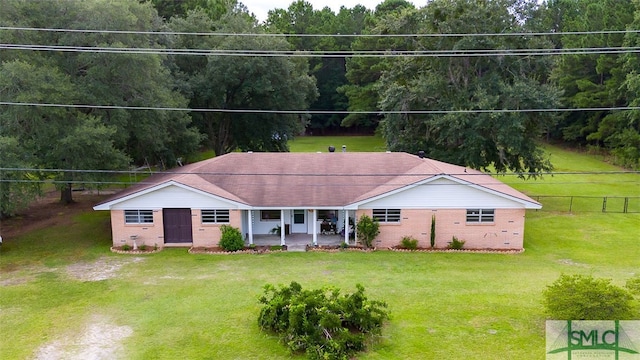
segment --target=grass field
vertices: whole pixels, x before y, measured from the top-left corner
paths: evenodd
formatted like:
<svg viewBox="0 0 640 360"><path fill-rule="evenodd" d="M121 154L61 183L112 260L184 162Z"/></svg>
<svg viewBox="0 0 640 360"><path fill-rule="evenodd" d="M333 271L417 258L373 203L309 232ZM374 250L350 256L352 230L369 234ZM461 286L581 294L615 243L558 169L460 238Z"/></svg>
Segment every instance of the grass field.
<svg viewBox="0 0 640 360"><path fill-rule="evenodd" d="M368 253L284 253L256 255L190 255L183 249L168 249L156 254L140 257L110 254L109 218L106 212L80 213L67 223L30 232L14 239L7 239L0 251L0 320L2 335L0 354L3 359L57 358L71 358L62 349L90 348L108 354L108 358L138 359L303 359L288 353L275 337L260 332L257 326L258 298L265 283L282 284L296 281L307 287L333 285L351 293L357 283L363 284L371 298L387 301L392 316L381 336L360 359L545 359L544 318L540 293L561 274L586 274L613 279L614 284L621 285L640 270L640 214L580 213L534 211L528 213L525 234L525 252L520 255L380 252ZM505 178L513 186L529 193L552 195L580 194L579 187L597 196L617 195L635 196L640 188L640 176L600 175L591 177L555 176L534 182ZM581 154L548 147L556 167L568 171L609 171L612 167ZM292 150L325 151L326 139L302 138L292 144ZM366 150L369 139L338 138L334 144L338 150L344 142L352 152ZM96 328L102 330L96 340L90 336Z"/></svg>

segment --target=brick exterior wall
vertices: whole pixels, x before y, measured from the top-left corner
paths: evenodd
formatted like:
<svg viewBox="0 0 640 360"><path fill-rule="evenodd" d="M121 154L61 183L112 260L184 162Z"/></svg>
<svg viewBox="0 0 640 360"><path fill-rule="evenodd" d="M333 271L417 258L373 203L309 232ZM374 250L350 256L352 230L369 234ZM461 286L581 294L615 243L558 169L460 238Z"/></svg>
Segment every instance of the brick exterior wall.
<svg viewBox="0 0 640 360"><path fill-rule="evenodd" d="M196 247L211 247L218 246L219 241L221 236L220 227L225 224L202 224L201 210L197 209L192 209L192 224L193 246ZM241 210L229 210L229 224L226 224L236 228L241 229Z"/></svg>
<svg viewBox="0 0 640 360"><path fill-rule="evenodd" d="M399 245L401 240L405 236L410 236L418 240L420 247L429 248L430 244L431 220L433 214L436 218L436 235L435 248L446 248L454 236L465 242L464 248L473 249L523 249L525 209L495 209L494 223L466 224L466 209L402 209L401 214L401 219L399 223L380 223L380 234L374 241L375 247L391 247ZM357 210L358 219L364 214L372 217L372 210Z"/></svg>
<svg viewBox="0 0 640 360"><path fill-rule="evenodd" d="M133 247L133 242L132 235L137 235L136 240L137 245L157 246L160 248L165 246L164 241L163 214L162 209L153 209L153 224L125 224L124 214L124 210L111 210L111 219L113 246L121 246L127 244ZM224 224L202 224L201 217L201 210L197 209L192 209L192 225L193 247L210 247L217 246L220 239L220 226ZM237 228L241 228L241 210L229 210L230 221L229 225Z"/></svg>
<svg viewBox="0 0 640 360"><path fill-rule="evenodd" d="M111 219L113 246L121 246L127 244L133 247L133 240L131 236L136 235L136 243L138 246L142 245L164 247L164 241L163 216L162 209L153 209L153 224L125 224L124 210L111 210Z"/></svg>
<svg viewBox="0 0 640 360"><path fill-rule="evenodd" d="M404 236L411 236L419 241L419 247L430 248L431 219L434 214L436 218L436 248L447 248L453 236L465 242L464 248L483 249L523 249L525 209L495 209L494 223L482 224L466 224L466 209L402 209L401 214L401 219L399 223L380 223L380 235L374 240L374 246L382 248L397 246ZM153 209L153 224L125 224L123 210L111 210L111 219L113 242L113 246L133 245L132 235L137 235L136 242L138 246L142 245L164 247L163 215L161 209ZM194 247L208 247L217 246L220 239L220 224L202 224L200 210L192 209L192 231ZM241 228L242 216L242 210L230 210L230 226ZM364 214L372 217L372 209L356 211L356 221Z"/></svg>

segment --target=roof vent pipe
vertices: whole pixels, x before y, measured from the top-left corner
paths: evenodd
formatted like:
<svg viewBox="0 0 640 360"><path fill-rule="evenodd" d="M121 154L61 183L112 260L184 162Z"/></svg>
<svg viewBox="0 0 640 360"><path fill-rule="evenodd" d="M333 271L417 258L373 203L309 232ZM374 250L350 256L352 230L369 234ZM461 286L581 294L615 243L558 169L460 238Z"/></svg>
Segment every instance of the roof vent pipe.
<svg viewBox="0 0 640 360"><path fill-rule="evenodd" d="M418 157L422 159L423 158L425 158L425 151L421 150L419 151L418 152Z"/></svg>
<svg viewBox="0 0 640 360"><path fill-rule="evenodd" d="M335 152L335 147L333 146L329 146L328 149L328 151L332 153Z"/></svg>
<svg viewBox="0 0 640 360"><path fill-rule="evenodd" d="M342 151L343 153L346 152L346 145L342 145Z"/></svg>

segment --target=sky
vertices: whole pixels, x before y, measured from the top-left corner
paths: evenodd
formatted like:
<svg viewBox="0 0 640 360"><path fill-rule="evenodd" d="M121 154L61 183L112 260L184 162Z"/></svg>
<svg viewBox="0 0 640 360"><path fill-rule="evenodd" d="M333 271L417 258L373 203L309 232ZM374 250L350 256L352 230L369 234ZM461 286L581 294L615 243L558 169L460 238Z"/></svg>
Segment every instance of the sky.
<svg viewBox="0 0 640 360"><path fill-rule="evenodd" d="M264 21L266 19L268 11L276 8L287 9L291 3L295 2L295 0L240 0L249 10L251 12L255 14L260 21ZM364 6L372 10L384 0L305 0L312 4L314 10L320 10L327 6L329 6L336 14L342 5L350 9L351 8L359 4ZM416 1L410 1L415 4L419 2ZM422 0L421 2L426 2L426 0Z"/></svg>

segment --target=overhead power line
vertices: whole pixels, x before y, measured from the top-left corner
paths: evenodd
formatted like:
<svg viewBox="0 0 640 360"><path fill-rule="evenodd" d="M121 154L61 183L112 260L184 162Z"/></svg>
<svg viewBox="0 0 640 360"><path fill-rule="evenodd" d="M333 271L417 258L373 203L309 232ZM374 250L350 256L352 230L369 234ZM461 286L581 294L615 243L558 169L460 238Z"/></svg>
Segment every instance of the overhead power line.
<svg viewBox="0 0 640 360"><path fill-rule="evenodd" d="M366 111L332 110L278 110L256 109L235 109L213 108L193 108L171 107L145 106L129 106L107 105L81 104L40 103L28 102L14 102L0 101L0 105L19 106L28 106L89 109L99 109L112 110L116 109L127 110L181 111L188 112L219 113L273 114L296 114L303 115L308 114L312 115L321 114L354 114L373 115L396 114L468 114L491 113L536 113L587 111L615 111L640 110L640 106L600 107L568 108L550 108L528 109L469 109L447 110L388 110Z"/></svg>
<svg viewBox="0 0 640 360"><path fill-rule="evenodd" d="M46 51L88 53L137 54L169 55L208 56L266 57L321 57L330 58L359 57L375 57L379 58L398 57L476 57L499 56L531 56L607 54L640 53L640 47L607 47L573 48L499 49L465 49L443 50L367 50L345 51L314 51L231 49L181 49L122 47L74 46L26 44L13 44L1 43L0 49L13 50Z"/></svg>
<svg viewBox="0 0 640 360"><path fill-rule="evenodd" d="M457 173L414 173L410 174L402 173L370 174L355 174L351 172L338 174L333 173L329 174L325 172L309 173L275 172L277 173L265 172L238 173L228 172L202 171L180 171L178 167L169 171L156 171L146 170L142 171L130 170L79 169L46 168L1 167L0 171L7 172L16 171L30 173L78 173L113 174L164 175L187 175L220 176L289 176L312 177L333 177L337 176L350 177L395 177L399 176L412 177L417 177L441 175L454 176L482 176L486 175L495 176L548 175L550 176L561 175L640 175L640 170L587 171L561 171L538 173L529 172L517 173L512 172L502 173L492 173L488 172L474 173L463 172Z"/></svg>
<svg viewBox="0 0 640 360"><path fill-rule="evenodd" d="M52 184L67 185L69 184L86 186L90 185L99 186L112 186L119 185L123 186L140 185L154 185L158 183L143 181L110 181L88 180L58 180L36 179L0 179L0 183L31 184ZM500 185L543 185L547 186L552 185L566 185L587 184L612 185L626 183L639 183L636 181L610 181L573 181L546 183L542 182L515 183L501 182L486 182L475 183L473 184L483 186ZM312 183L295 185L295 187L341 187L345 184L327 184L319 185ZM251 182L240 182L236 185L265 187L272 186L278 185L268 185ZM430 186L469 186L465 184L451 183L453 184L430 184ZM378 185L390 185L405 186L405 183L381 183ZM607 196L608 198L617 197L628 197L623 194L618 196ZM633 194L633 197L640 197ZM362 186L371 186L369 184ZM557 198L562 196L553 196Z"/></svg>
<svg viewBox="0 0 640 360"><path fill-rule="evenodd" d="M511 36L556 36L579 35L614 34L640 33L640 30L609 30L587 31L561 32L523 32L501 33L429 33L397 34L342 34L338 33L334 34L309 34L261 33L239 33L217 32L188 32L166 31L151 31L117 30L83 29L55 28L19 27L15 26L0 26L0 30L47 32L88 33L111 34L163 35L209 36L218 37L238 36L245 37L348 37L352 38L365 37L479 37L494 36L498 37Z"/></svg>

